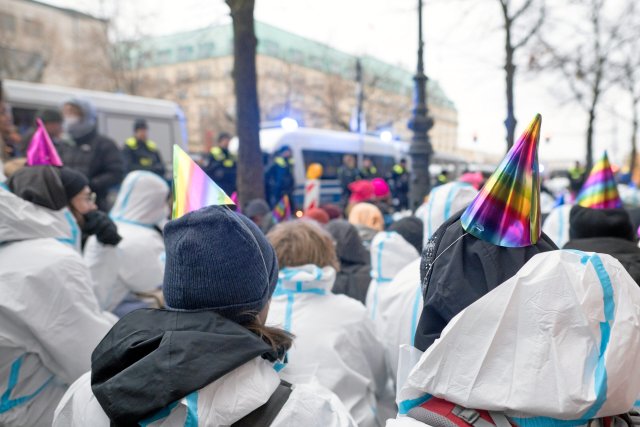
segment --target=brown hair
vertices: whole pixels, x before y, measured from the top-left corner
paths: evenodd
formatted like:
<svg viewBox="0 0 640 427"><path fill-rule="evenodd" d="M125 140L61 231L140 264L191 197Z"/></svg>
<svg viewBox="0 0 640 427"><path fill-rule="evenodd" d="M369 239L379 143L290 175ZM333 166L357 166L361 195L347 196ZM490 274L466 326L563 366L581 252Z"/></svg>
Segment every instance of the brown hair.
<svg viewBox="0 0 640 427"><path fill-rule="evenodd" d="M296 220L282 223L273 228L266 236L275 249L278 261L280 267L293 267L311 264L321 267L330 266L338 270L339 266L333 241L331 237L327 232L314 222L305 220Z"/></svg>
<svg viewBox="0 0 640 427"><path fill-rule="evenodd" d="M260 322L256 315L249 323L242 325L247 329L258 336L275 351L283 355L290 349L293 343L294 335L282 329L265 325Z"/></svg>

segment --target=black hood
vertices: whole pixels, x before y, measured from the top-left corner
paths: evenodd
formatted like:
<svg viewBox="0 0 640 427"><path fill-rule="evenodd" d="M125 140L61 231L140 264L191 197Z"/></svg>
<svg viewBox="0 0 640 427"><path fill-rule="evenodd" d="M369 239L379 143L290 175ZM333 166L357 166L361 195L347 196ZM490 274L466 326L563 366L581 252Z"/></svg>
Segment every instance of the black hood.
<svg viewBox="0 0 640 427"><path fill-rule="evenodd" d="M440 226L428 242L422 252L420 272L424 302L423 309L415 336L415 346L423 352L439 337L443 329L454 316L471 304L516 274L527 261L539 253L558 249L551 239L543 233L535 245L519 248L508 248L497 246L479 239L464 232L459 218L465 210L461 210Z"/></svg>
<svg viewBox="0 0 640 427"><path fill-rule="evenodd" d="M593 209L575 205L570 212L570 239L580 239L606 237L622 238L631 241L635 241L635 234L629 214L625 209Z"/></svg>
<svg viewBox="0 0 640 427"><path fill-rule="evenodd" d="M211 311L196 311L188 312L148 309L142 309L133 312L124 317L111 329L92 354L92 365L91 382L93 392L108 417L118 426L137 426L139 421L148 417L192 392L200 389L258 356L271 360L278 358L278 354L260 338L245 328Z"/></svg>
<svg viewBox="0 0 640 427"><path fill-rule="evenodd" d="M341 264L370 264L369 254L363 244L356 227L345 220L336 219L331 221L326 225L326 229L332 236L336 242L336 250L337 256Z"/></svg>
<svg viewBox="0 0 640 427"><path fill-rule="evenodd" d="M612 237L600 237L596 238L573 239L566 243L563 249L575 249L588 252L606 253L616 258L622 265L636 282L640 284L640 248L633 242L627 239Z"/></svg>
<svg viewBox="0 0 640 427"><path fill-rule="evenodd" d="M8 180L7 185L12 192L23 199L43 207L54 210L59 210L66 206L68 202L64 187L60 177L59 171L54 166L25 166L13 174Z"/></svg>

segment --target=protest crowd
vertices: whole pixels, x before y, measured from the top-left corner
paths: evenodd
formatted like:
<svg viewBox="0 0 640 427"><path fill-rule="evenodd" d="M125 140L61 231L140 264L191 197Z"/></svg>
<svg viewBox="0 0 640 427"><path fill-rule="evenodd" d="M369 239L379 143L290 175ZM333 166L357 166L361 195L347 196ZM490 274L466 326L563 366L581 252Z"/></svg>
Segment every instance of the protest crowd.
<svg viewBox="0 0 640 427"><path fill-rule="evenodd" d="M542 119L536 116L492 174L467 173L459 177L441 175L418 210L408 208L410 167L404 159L382 177L368 158L358 170L355 157L346 155L338 172L342 195L336 203L322 204L317 198L295 207L292 149L283 145L265 167L265 198L239 205L236 186L237 159L229 150L231 134L221 133L214 148L197 162L176 144L171 161L165 164L143 118L135 122L132 136L119 148L113 140L97 132L95 109L86 99L69 99L60 110L42 111L31 132L11 147L0 182L0 426L334 426L447 426L628 426L640 424L635 408L640 398L640 254L638 239L640 191L614 173L606 153L585 174L574 174L570 186L550 190L539 174L537 153ZM309 167L307 178L321 182L322 164Z"/></svg>

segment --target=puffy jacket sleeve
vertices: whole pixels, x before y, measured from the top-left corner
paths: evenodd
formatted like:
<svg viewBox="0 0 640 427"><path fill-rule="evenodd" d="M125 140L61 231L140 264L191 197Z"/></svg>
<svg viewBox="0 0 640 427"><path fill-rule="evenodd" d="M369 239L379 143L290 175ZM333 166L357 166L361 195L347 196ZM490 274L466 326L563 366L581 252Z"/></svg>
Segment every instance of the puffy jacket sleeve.
<svg viewBox="0 0 640 427"><path fill-rule="evenodd" d="M123 159L119 150L115 143L110 139L99 136L100 140L99 158L100 164L98 171L91 180L90 185L93 190L99 193L105 193L111 187L120 183L123 179L124 169Z"/></svg>
<svg viewBox="0 0 640 427"><path fill-rule="evenodd" d="M37 278L29 277L27 281L37 280L42 283L32 283L31 289L47 289L48 292L35 292L31 301L32 306L38 308L29 314L29 319L26 319L37 342L44 350L43 362L60 380L70 384L91 368L91 354L97 345L115 323L116 317L100 310L91 286L91 279L87 268L79 256L62 256L56 268L48 272L42 270Z"/></svg>

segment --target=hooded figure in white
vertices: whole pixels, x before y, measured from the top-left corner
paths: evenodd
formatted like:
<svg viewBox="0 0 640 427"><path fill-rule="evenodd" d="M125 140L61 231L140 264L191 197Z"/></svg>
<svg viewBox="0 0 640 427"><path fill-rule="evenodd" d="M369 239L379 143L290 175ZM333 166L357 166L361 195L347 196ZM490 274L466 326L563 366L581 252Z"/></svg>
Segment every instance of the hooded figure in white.
<svg viewBox="0 0 640 427"><path fill-rule="evenodd" d="M80 232L69 210L52 211L21 199L0 187L0 296L0 400L0 426L50 426L55 407L69 385L89 369L93 350L115 321L114 317L100 310L92 290L89 271L76 249L80 238Z"/></svg>
<svg viewBox="0 0 640 427"><path fill-rule="evenodd" d="M569 240L570 220L570 212L573 205L571 204L564 204L553 208L545 220L542 229L544 233L548 235L559 248L562 248Z"/></svg>
<svg viewBox="0 0 640 427"><path fill-rule="evenodd" d="M86 242L84 257L90 268L94 283L94 290L103 309L113 311L130 292L153 292L162 284L164 269L164 243L160 230L167 219L169 209L167 201L170 189L166 182L156 174L144 171L137 171L127 174L110 215L118 227L118 232L123 238L117 247L102 244L93 236Z"/></svg>
<svg viewBox="0 0 640 427"><path fill-rule="evenodd" d="M453 182L435 187L432 189L427 202L421 205L416 211L415 216L421 219L424 225L424 233L423 246L437 229L441 225L454 214L467 206L474 198L477 194L477 190L470 184L462 182Z"/></svg>
<svg viewBox="0 0 640 427"><path fill-rule="evenodd" d="M272 299L267 324L280 326L294 334L296 338L293 346L287 354L287 363L280 372L283 379L292 382L312 382L315 375L319 383L336 393L347 408L359 426L377 426L376 414L379 401L393 399L390 390L386 389L388 377L384 359L384 349L375 335L374 327L361 303L349 297L330 293L337 274L333 267L318 268L315 264L296 267L281 268L279 275L278 285Z"/></svg>
<svg viewBox="0 0 640 427"><path fill-rule="evenodd" d="M517 274L460 312L445 328L440 339L427 349L411 372L400 393L399 406L400 419L388 422L387 426L406 426L423 425L410 418L424 419L425 411L434 411L436 403L443 400L467 409L466 416L473 417L477 410L498 411L498 417L510 416L519 425L563 425L586 426L589 420L626 413L633 406L640 391L640 355L637 350L640 345L640 289L619 262L609 255L564 250L538 254L528 261Z"/></svg>

